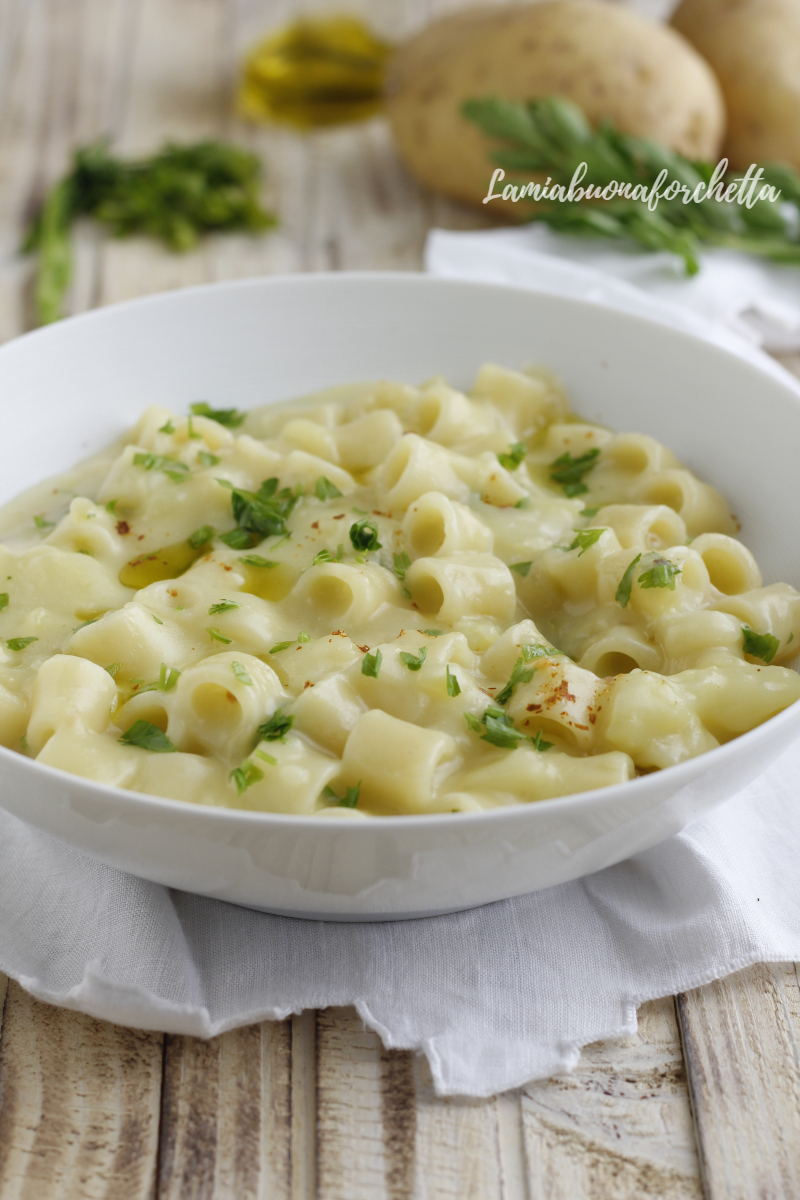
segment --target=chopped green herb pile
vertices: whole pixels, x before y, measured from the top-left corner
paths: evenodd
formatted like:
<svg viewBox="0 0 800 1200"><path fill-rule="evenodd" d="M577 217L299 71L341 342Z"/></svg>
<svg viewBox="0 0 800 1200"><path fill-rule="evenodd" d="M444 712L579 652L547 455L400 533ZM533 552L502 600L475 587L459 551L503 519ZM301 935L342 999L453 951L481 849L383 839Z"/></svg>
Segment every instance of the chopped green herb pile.
<svg viewBox="0 0 800 1200"><path fill-rule="evenodd" d="M146 471L155 470L162 471L174 482L184 482L190 468L184 463L171 457L149 453L136 453L133 457L133 465L143 467Z"/></svg>
<svg viewBox="0 0 800 1200"><path fill-rule="evenodd" d="M261 207L259 199L260 160L240 147L215 141L206 141L184 146L170 144L146 159L124 161L112 155L105 139L75 151L71 171L50 190L39 214L27 232L23 250L39 254L35 293L36 309L40 325L56 321L62 316L63 298L72 276L71 227L79 217L91 217L108 227L116 238L143 233L155 237L175 252L191 250L206 231L244 231L256 234L275 225L275 218Z"/></svg>
<svg viewBox="0 0 800 1200"><path fill-rule="evenodd" d="M287 488L278 491L278 478L270 478L262 483L257 493L234 488L228 480L217 480L221 485L231 490L232 513L238 528L222 536L222 540L235 549L247 549L258 540L272 535L287 534L286 520L300 499L300 495Z"/></svg>
<svg viewBox="0 0 800 1200"><path fill-rule="evenodd" d="M780 643L778 638L768 633L762 634L757 634L749 626L742 626L744 653L760 659L768 664L773 660L779 648Z"/></svg>
<svg viewBox="0 0 800 1200"><path fill-rule="evenodd" d="M668 250L682 257L688 274L697 273L700 244L728 246L780 262L800 264L800 174L785 164L763 165L752 205L707 198L684 202L684 196L706 195L697 185L711 183L715 166L701 161L692 161L654 141L623 134L607 121L594 131L577 105L555 96L520 104L489 97L467 101L461 111L488 136L503 142L503 148L491 154L494 161L522 184L534 174L549 175L554 187L563 186L565 193L577 169L585 162L588 167L578 186L597 189L593 195L561 203L558 198L537 200L529 216L562 232L631 240L651 251ZM654 211L640 196L660 178L660 199ZM756 198L765 183L781 191L778 199ZM721 179L717 194L742 173L731 171ZM670 200L663 194L674 180L679 187ZM613 181L627 191L614 199ZM609 198L596 194L605 187Z"/></svg>

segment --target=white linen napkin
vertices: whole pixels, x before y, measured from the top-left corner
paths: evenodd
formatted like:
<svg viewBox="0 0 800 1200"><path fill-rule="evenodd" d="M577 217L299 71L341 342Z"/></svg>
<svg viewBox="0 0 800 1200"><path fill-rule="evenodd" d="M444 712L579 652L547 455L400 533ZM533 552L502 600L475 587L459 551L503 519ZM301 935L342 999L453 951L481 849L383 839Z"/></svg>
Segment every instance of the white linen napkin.
<svg viewBox="0 0 800 1200"><path fill-rule="evenodd" d="M204 1036L263 1019L279 1019L305 1008L352 1003L388 1047L415 1049L427 1055L439 1094L487 1095L574 1067L582 1045L597 1039L631 1034L636 1028L636 1006L648 999L688 989L758 961L800 960L800 843L800 745L796 744L758 780L703 821L661 845L580 881L456 915L395 923L359 924L317 922L270 916L216 901L169 890L96 863L0 811L0 968L43 1000L131 1026Z"/></svg>

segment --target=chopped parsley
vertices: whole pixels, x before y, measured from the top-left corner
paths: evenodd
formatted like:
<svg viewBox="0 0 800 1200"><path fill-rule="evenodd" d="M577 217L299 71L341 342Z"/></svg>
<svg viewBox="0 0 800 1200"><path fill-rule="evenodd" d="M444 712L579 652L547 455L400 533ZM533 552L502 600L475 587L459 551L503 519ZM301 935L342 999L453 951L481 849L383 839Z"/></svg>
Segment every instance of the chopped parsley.
<svg viewBox="0 0 800 1200"><path fill-rule="evenodd" d="M176 748L164 732L157 726L140 718L120 737L119 742L126 745L133 746L158 753L175 752Z"/></svg>
<svg viewBox="0 0 800 1200"><path fill-rule="evenodd" d="M188 537L187 542L194 549L199 550L213 538L215 532L213 527L209 525L204 525L198 529Z"/></svg>
<svg viewBox="0 0 800 1200"><path fill-rule="evenodd" d="M252 680L242 664L234 660L231 664L233 673L237 680L244 685L248 686L252 686Z"/></svg>
<svg viewBox="0 0 800 1200"><path fill-rule="evenodd" d="M9 593L5 592L0 594L0 612L7 607L10 601Z"/></svg>
<svg viewBox="0 0 800 1200"><path fill-rule="evenodd" d="M768 633L762 634L757 634L748 626L742 625L744 653L760 659L768 664L774 659L780 644L779 639Z"/></svg>
<svg viewBox="0 0 800 1200"><path fill-rule="evenodd" d="M188 438L191 440L199 440L202 436L194 431L193 422L193 418L190 414L187 421L188 433Z"/></svg>
<svg viewBox="0 0 800 1200"><path fill-rule="evenodd" d="M122 665L119 661L108 665L104 668L107 673L113 678L115 678L121 669Z"/></svg>
<svg viewBox="0 0 800 1200"><path fill-rule="evenodd" d="M378 527L366 517L351 525L349 533L351 543L356 551L366 552L380 549L382 545L378 540Z"/></svg>
<svg viewBox="0 0 800 1200"><path fill-rule="evenodd" d="M232 639L225 636L218 630L212 627L206 627L206 631L210 636L213 639L223 644L231 644Z"/></svg>
<svg viewBox="0 0 800 1200"><path fill-rule="evenodd" d="M326 547L315 555L312 561L312 565L319 565L323 563L338 561L338 558L335 558Z"/></svg>
<svg viewBox="0 0 800 1200"><path fill-rule="evenodd" d="M174 483L183 482L189 471L187 464L171 457L149 453L136 453L133 458L133 465L142 466L146 471L154 470L163 471Z"/></svg>
<svg viewBox="0 0 800 1200"><path fill-rule="evenodd" d="M410 671L419 671L424 663L427 653L427 649L421 646L417 656L405 651L400 653L400 659Z"/></svg>
<svg viewBox="0 0 800 1200"><path fill-rule="evenodd" d="M295 640L290 640L275 644L270 648L269 653L274 654L284 651L293 645L296 645Z"/></svg>
<svg viewBox="0 0 800 1200"><path fill-rule="evenodd" d="M222 600L213 604L209 607L208 614L211 615L217 615L231 610L240 608L241 605L223 598Z"/></svg>
<svg viewBox="0 0 800 1200"><path fill-rule="evenodd" d="M543 729L539 729L536 735L530 739L535 750L542 752L546 751L553 747L554 743L547 742L542 740Z"/></svg>
<svg viewBox="0 0 800 1200"><path fill-rule="evenodd" d="M243 556L237 560L247 566L258 568L273 568L280 565L278 562L267 559L259 555L254 554Z"/></svg>
<svg viewBox="0 0 800 1200"><path fill-rule="evenodd" d="M40 516L34 514L33 520L36 528L41 530L53 528L55 523L47 520Z"/></svg>
<svg viewBox="0 0 800 1200"><path fill-rule="evenodd" d="M306 643L312 640L311 635L306 632L302 631L299 632L296 640L300 643Z"/></svg>
<svg viewBox="0 0 800 1200"><path fill-rule="evenodd" d="M378 678L382 662L382 654L378 648L374 654L366 653L361 665L361 673L366 676Z"/></svg>
<svg viewBox="0 0 800 1200"><path fill-rule="evenodd" d="M286 520L301 497L289 488L278 489L278 478L271 478L264 481L256 493L236 488L227 480L217 480L221 485L231 489L232 512L239 528L250 534L264 537L280 534L287 534ZM222 539L235 548L245 548L243 544L234 544L227 535Z"/></svg>
<svg viewBox="0 0 800 1200"><path fill-rule="evenodd" d="M590 519L596 515L599 510L600 506L595 506L593 507L587 507L581 510L580 515L585 518Z"/></svg>
<svg viewBox="0 0 800 1200"><path fill-rule="evenodd" d="M498 462L507 470L511 472L516 471L522 462L527 452L525 444L520 442L510 445L508 453L501 453L497 454Z"/></svg>
<svg viewBox="0 0 800 1200"><path fill-rule="evenodd" d="M278 766L278 760L274 757L259 749L254 752L254 756L255 756L273 766Z"/></svg>
<svg viewBox="0 0 800 1200"><path fill-rule="evenodd" d="M515 563L510 565L510 569L514 571L524 578L527 577L528 574L532 565L532 561L526 561Z"/></svg>
<svg viewBox="0 0 800 1200"><path fill-rule="evenodd" d="M642 589L667 588L671 591L675 591L675 578L682 573L680 568L663 557L656 557L649 569L639 574L638 581Z"/></svg>
<svg viewBox="0 0 800 1200"><path fill-rule="evenodd" d="M291 730L294 720L293 715L284 714L279 707L271 717L259 726L257 732L259 740L274 741L285 741L286 734Z"/></svg>
<svg viewBox="0 0 800 1200"><path fill-rule="evenodd" d="M605 531L605 528L592 528L576 532L575 538L567 549L570 551L579 548L580 550L578 557L581 557L590 547L598 542Z"/></svg>
<svg viewBox="0 0 800 1200"><path fill-rule="evenodd" d="M198 451L198 460L201 465L208 467L216 465L221 461L220 457L207 451Z"/></svg>
<svg viewBox="0 0 800 1200"><path fill-rule="evenodd" d="M536 644L525 644L520 647L524 661L527 663L543 657L558 656L562 654L559 650L551 646L549 647L538 643Z"/></svg>
<svg viewBox="0 0 800 1200"><path fill-rule="evenodd" d="M158 625L163 625L163 621L158 617L155 614L151 613L151 616L155 623L160 624ZM98 619L96 618L91 621L86 622L85 624L89 624L94 623L94 621Z"/></svg>
<svg viewBox="0 0 800 1200"><path fill-rule="evenodd" d="M27 752L29 748L27 738L24 733L20 738L20 743L23 750Z"/></svg>
<svg viewBox="0 0 800 1200"><path fill-rule="evenodd" d="M116 516L116 508L119 502L119 499L113 499L105 504L105 510L110 514Z"/></svg>
<svg viewBox="0 0 800 1200"><path fill-rule="evenodd" d="M498 704L505 705L511 697L515 686L519 683L527 683L533 678L536 668L535 666L526 669L524 665L524 660L521 655L516 661L508 682L496 698Z"/></svg>
<svg viewBox="0 0 800 1200"><path fill-rule="evenodd" d="M411 567L411 561L407 553L405 551L393 555L393 568L397 578L401 580L405 579L406 572Z"/></svg>
<svg viewBox="0 0 800 1200"><path fill-rule="evenodd" d="M159 678L157 684L158 691L169 692L175 688L181 673L178 669L169 667L162 662L160 666Z"/></svg>
<svg viewBox="0 0 800 1200"><path fill-rule="evenodd" d="M642 556L640 552L631 562L625 571L619 584L615 594L615 599L621 606L624 609L630 601L633 584L634 571Z"/></svg>
<svg viewBox="0 0 800 1200"><path fill-rule="evenodd" d="M351 788L346 788L344 796L340 797L337 794L331 787L327 786L323 789L323 795L334 804L341 807L350 808L356 808L359 800L361 780L357 785Z"/></svg>
<svg viewBox="0 0 800 1200"><path fill-rule="evenodd" d="M173 424L171 419L168 419L166 423L161 427L159 428L158 432L162 432L169 435L174 434L175 428Z"/></svg>
<svg viewBox="0 0 800 1200"><path fill-rule="evenodd" d="M464 712L465 720L469 728L475 732L480 733L481 728L485 726L485 732L481 734L481 739L499 747L509 749L514 749L526 738L515 728L503 710L489 706L485 711L482 718L478 719L471 713Z"/></svg>
<svg viewBox="0 0 800 1200"><path fill-rule="evenodd" d="M453 673L452 675L449 664L446 668L446 679L447 693L449 697L454 698L461 694L461 688L457 678Z"/></svg>
<svg viewBox="0 0 800 1200"><path fill-rule="evenodd" d="M341 492L326 476L321 476L317 478L314 487L314 495L321 501L342 496Z"/></svg>
<svg viewBox="0 0 800 1200"><path fill-rule="evenodd" d="M599 448L595 447L575 458L568 452L564 453L550 464L550 479L561 486L566 496L573 497L586 493L589 489L583 481L585 475L591 471L597 464L597 460L600 454Z"/></svg>
<svg viewBox="0 0 800 1200"><path fill-rule="evenodd" d="M248 549L256 540L253 535L246 530L238 527L221 535L219 539L233 549Z"/></svg>
<svg viewBox="0 0 800 1200"><path fill-rule="evenodd" d="M30 644L39 640L37 637L31 636L26 637L19 637L10 639L6 641L6 646L12 651L17 652L22 650Z"/></svg>
<svg viewBox="0 0 800 1200"><path fill-rule="evenodd" d="M443 636L444 631L435 629L429 629L422 631L424 635L430 637L434 637Z"/></svg>
<svg viewBox="0 0 800 1200"><path fill-rule="evenodd" d="M252 785L261 781L264 777L264 772L249 759L245 759L240 766L231 771L229 778L236 786L237 794L240 796Z"/></svg>
<svg viewBox="0 0 800 1200"><path fill-rule="evenodd" d="M224 409L212 409L207 402L197 402L190 405L190 410L192 414L210 419L228 428L237 428L244 422L246 414L240 412L236 408Z"/></svg>

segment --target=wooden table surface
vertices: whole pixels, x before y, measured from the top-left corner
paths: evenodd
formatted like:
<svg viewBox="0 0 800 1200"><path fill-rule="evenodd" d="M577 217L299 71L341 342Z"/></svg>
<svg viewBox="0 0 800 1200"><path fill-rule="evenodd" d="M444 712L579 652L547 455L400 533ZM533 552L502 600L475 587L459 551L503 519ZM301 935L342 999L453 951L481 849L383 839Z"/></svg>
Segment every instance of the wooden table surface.
<svg viewBox="0 0 800 1200"><path fill-rule="evenodd" d="M496 1200L632 1200L647 1196L674 1200L796 1200L800 1195L800 995L796 968L790 965L760 965L687 994L642 1005L636 1038L589 1046L574 1074L480 1101L435 1098L425 1061L405 1052L387 1052L350 1009L331 1009L235 1031L210 1041L127 1030L40 1003L0 974L0 1200L311 1200ZM79 229L71 312L192 283L278 272L332 269L418 269L428 227L480 228L484 217L425 194L403 172L381 120L309 136L244 126L232 116L232 98L241 52L259 33L290 17L298 5L288 0L0 0L0 341L31 328L31 263L18 254L21 230L44 190L65 168L71 148L107 132L122 153L148 152L166 137L233 136L257 150L268 164L267 201L280 215L280 229L264 238L213 237L191 256L176 257L143 240L109 243L92 228ZM397 36L423 23L438 7L423 0L373 0L366 12L384 33Z"/></svg>

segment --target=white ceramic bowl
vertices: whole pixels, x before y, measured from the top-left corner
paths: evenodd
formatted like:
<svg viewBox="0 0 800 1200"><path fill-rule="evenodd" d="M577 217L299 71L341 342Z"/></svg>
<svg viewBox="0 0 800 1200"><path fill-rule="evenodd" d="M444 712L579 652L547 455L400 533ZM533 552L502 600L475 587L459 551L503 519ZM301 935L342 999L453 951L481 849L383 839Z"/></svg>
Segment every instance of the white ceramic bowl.
<svg viewBox="0 0 800 1200"><path fill-rule="evenodd" d="M419 275L339 274L265 279L185 290L101 310L20 338L0 349L0 502L106 444L154 401L182 410L195 399L239 408L282 400L328 385L385 376L414 383L439 372L466 388L484 360L518 368L539 361L559 372L579 413L617 429L647 432L667 444L688 466L727 494L767 580L800 584L797 453L800 442L800 399L778 381L711 345L658 325L591 305L510 288L436 280ZM21 819L116 867L159 882L269 911L320 918L379 919L417 916L469 907L575 879L659 843L743 788L800 733L800 703L751 732L699 758L620 786L486 813L389 818L353 823L202 807L140 795L77 778L0 748L0 804Z"/></svg>

